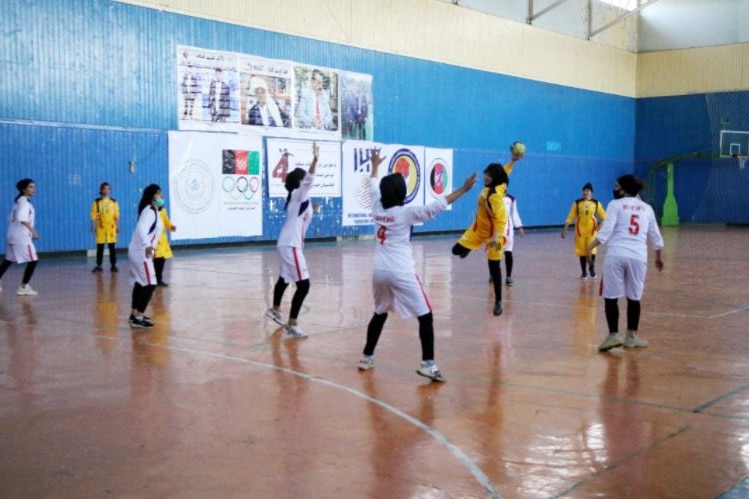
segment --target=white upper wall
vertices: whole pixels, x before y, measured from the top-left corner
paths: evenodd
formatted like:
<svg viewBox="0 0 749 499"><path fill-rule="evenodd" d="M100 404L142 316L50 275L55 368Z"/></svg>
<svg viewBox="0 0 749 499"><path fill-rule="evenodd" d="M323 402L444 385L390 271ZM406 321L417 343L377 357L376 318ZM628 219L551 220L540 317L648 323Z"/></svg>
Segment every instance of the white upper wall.
<svg viewBox="0 0 749 499"><path fill-rule="evenodd" d="M215 0L118 0L126 3L341 44L573 87L629 97L663 96L749 89L749 44L639 54L518 22L454 5L444 0L248 0L221 0L221 8L217 10ZM642 11L653 13L647 22L653 27L666 13L653 9L673 3L716 4L735 9L736 32L744 37L749 36L749 0L660 0ZM537 26L553 22L552 14L566 16L571 24L580 14L580 7L588 0L571 0L536 21ZM628 36L623 24L598 36L610 39ZM527 6L527 0L481 0L496 5ZM703 26L684 29L683 36L710 31ZM535 12L550 4L553 0L534 0Z"/></svg>

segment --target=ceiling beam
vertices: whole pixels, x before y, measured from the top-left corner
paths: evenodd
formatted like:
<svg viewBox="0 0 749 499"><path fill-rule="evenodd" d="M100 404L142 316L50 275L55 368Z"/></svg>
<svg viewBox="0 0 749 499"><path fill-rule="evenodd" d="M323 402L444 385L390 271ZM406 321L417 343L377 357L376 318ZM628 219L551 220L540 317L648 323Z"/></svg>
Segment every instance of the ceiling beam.
<svg viewBox="0 0 749 499"><path fill-rule="evenodd" d="M659 0L651 0L647 2L640 4L637 8L622 15L610 22L594 30L589 29L587 38L588 40L606 30L619 23L636 14L645 8L657 2ZM592 16L592 12L590 15Z"/></svg>
<svg viewBox="0 0 749 499"><path fill-rule="evenodd" d="M528 16L526 20L527 24L531 24L538 18L568 1L569 0L558 0L553 3L547 7L536 13L533 12L533 0L528 0Z"/></svg>

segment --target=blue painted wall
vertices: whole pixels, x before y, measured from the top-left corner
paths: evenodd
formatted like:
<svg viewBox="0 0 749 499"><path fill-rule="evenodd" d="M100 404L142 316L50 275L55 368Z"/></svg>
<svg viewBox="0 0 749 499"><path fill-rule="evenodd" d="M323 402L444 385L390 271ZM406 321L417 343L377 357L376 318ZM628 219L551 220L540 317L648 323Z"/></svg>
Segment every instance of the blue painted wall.
<svg viewBox="0 0 749 499"><path fill-rule="evenodd" d="M675 163L674 194L679 206L679 218L682 223L730 223L749 224L749 167L741 171L736 161L714 157L719 152L719 135L721 129L749 131L749 91L638 99L636 106L637 137L636 142L637 172L646 179L652 165L665 158L690 153L705 153L709 157L684 159ZM656 212L661 214L666 192L666 178L664 170L650 180Z"/></svg>
<svg viewBox="0 0 749 499"><path fill-rule="evenodd" d="M0 196L9 211L18 179L29 176L37 182L39 251L72 251L92 247L87 214L100 182L109 181L122 208L123 230L119 246L126 246L135 220L135 210L142 188L153 181L167 187L167 130L177 129L175 48L177 44L280 58L374 75L375 140L382 142L454 148L457 182L492 161L509 159L507 148L513 140L524 139L530 151L511 177L510 192L517 196L525 226L561 225L571 202L587 180L595 184L597 197L607 203L614 178L634 168L636 116L643 109L632 99L555 85L189 17L102 0L5 0L0 19L4 40L0 50L0 146ZM322 218L313 222L309 237L354 237L372 228L340 228L341 199L326 199ZM462 230L474 215L476 191L452 210L417 231ZM275 240L284 214L265 199L264 235L256 240ZM180 244L241 240L231 237L223 240L185 241ZM7 223L3 216L0 229L4 233ZM134 160L134 174L127 167Z"/></svg>

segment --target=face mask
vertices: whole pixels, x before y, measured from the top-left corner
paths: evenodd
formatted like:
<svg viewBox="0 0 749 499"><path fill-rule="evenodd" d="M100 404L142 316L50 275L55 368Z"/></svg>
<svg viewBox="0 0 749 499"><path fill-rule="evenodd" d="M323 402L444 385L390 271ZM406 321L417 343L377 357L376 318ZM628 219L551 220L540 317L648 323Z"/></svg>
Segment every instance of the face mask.
<svg viewBox="0 0 749 499"><path fill-rule="evenodd" d="M623 197L624 197L622 192L619 188L619 190L614 189L616 190L613 190L613 198L616 199L620 199Z"/></svg>
<svg viewBox="0 0 749 499"><path fill-rule="evenodd" d="M165 203L165 201L163 198L159 198L154 201L157 207L163 207Z"/></svg>

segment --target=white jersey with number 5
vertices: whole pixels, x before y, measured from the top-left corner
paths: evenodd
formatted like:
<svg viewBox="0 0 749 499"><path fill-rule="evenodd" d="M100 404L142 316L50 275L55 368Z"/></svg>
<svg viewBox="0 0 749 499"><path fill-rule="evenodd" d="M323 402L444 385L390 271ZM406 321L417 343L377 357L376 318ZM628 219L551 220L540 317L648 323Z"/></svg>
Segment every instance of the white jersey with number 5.
<svg viewBox="0 0 749 499"><path fill-rule="evenodd" d="M395 272L414 273L415 267L412 248L410 243L411 229L414 224L423 222L431 219L447 208L447 203L443 197L425 206L396 206L384 209L381 203L378 178L370 178L370 194L372 202L372 217L375 224L375 233L376 245L373 269Z"/></svg>
<svg viewBox="0 0 749 499"><path fill-rule="evenodd" d="M612 200L606 208L606 218L598 232L596 237L599 241L607 246L607 256L621 256L647 262L647 241L650 240L655 250L662 249L664 244L652 207L637 197L624 197L624 198Z"/></svg>

